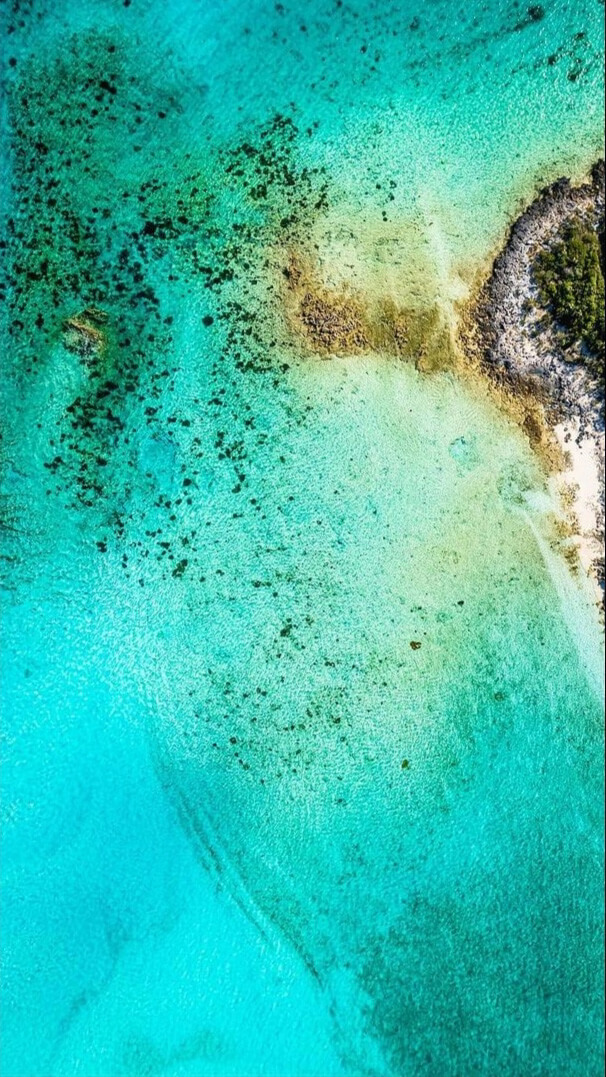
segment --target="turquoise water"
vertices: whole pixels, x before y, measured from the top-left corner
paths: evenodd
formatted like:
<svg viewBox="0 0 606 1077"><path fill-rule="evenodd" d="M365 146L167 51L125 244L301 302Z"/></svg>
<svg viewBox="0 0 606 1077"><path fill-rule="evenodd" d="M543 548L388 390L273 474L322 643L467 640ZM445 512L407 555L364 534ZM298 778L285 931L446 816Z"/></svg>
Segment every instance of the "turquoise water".
<svg viewBox="0 0 606 1077"><path fill-rule="evenodd" d="M4 161L7 304L3 384L3 630L4 830L2 1073L7 1077L437 1075L593 1076L601 1072L602 638L590 590L567 567L544 474L526 439L476 382L450 366L429 374L378 350L320 359L293 324L283 274L294 251L326 288L346 289L374 311L387 301L430 312L438 330L423 343L427 367L519 208L558 174L581 177L603 149L602 10L600 4L388 4L144 3L35 3L7 11L5 128L12 136ZM75 351L63 324L94 303L108 314L90 348Z"/></svg>

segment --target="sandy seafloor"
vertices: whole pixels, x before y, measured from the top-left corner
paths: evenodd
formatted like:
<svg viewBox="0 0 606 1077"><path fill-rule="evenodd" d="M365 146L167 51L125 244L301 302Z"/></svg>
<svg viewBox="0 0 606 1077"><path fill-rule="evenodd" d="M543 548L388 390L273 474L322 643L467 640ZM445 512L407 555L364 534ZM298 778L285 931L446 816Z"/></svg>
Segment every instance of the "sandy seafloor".
<svg viewBox="0 0 606 1077"><path fill-rule="evenodd" d="M426 343L425 367L520 209L561 173L579 180L602 150L602 6L596 2L496 3L224 2L33 2L7 4L4 186L9 189L4 256L10 294L3 359L4 756L2 1074L6 1077L331 1077L366 1074L411 1077L596 1077L601 1070L602 633L591 589L563 555L552 488L524 436L475 381L448 369L430 373L377 351L323 360L303 345L284 316L280 274L293 247L315 262L324 284L433 313L441 331ZM63 322L93 302L109 314L102 352L82 357L65 346Z"/></svg>

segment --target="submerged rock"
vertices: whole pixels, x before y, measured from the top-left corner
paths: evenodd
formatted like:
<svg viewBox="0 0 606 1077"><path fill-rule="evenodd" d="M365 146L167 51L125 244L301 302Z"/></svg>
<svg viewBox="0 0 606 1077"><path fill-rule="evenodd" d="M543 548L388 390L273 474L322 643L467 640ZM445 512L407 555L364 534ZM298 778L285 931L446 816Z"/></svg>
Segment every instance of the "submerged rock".
<svg viewBox="0 0 606 1077"><path fill-rule="evenodd" d="M78 314L65 320L63 330L63 342L66 349L85 358L102 352L106 342L105 333L101 327L107 322L108 316L106 312L99 308L90 305Z"/></svg>
<svg viewBox="0 0 606 1077"><path fill-rule="evenodd" d="M358 308L354 300L345 297L316 294L309 291L303 296L300 307L300 316L302 324L315 347L326 352L353 351L365 349L369 343Z"/></svg>

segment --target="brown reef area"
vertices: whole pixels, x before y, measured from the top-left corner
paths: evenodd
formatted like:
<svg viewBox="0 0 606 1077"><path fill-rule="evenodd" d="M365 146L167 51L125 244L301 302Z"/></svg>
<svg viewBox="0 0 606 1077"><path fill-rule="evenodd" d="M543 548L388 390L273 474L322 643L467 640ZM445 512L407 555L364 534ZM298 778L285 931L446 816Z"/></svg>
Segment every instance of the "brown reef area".
<svg viewBox="0 0 606 1077"><path fill-rule="evenodd" d="M457 360L451 328L437 305L417 308L398 305L392 298L371 296L353 289L331 288L322 283L310 259L292 248L282 259L283 303L288 323L307 351L326 359L372 351L414 362L417 369L428 372L451 368Z"/></svg>

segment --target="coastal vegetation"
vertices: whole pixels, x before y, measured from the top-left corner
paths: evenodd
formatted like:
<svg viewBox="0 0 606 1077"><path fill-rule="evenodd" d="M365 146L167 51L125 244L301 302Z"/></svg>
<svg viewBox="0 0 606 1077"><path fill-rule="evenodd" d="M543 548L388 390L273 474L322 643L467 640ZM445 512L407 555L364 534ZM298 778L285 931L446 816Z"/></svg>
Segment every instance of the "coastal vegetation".
<svg viewBox="0 0 606 1077"><path fill-rule="evenodd" d="M575 217L564 225L556 242L548 249L541 252L535 260L534 271L541 302L550 312L561 333L565 347L580 347L580 353L591 372L598 376L603 376L605 347L605 315L603 250L600 242L604 227L603 220L598 231L579 217Z"/></svg>

